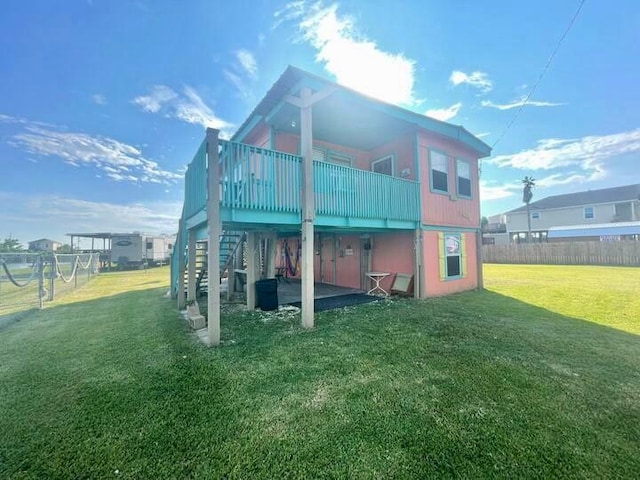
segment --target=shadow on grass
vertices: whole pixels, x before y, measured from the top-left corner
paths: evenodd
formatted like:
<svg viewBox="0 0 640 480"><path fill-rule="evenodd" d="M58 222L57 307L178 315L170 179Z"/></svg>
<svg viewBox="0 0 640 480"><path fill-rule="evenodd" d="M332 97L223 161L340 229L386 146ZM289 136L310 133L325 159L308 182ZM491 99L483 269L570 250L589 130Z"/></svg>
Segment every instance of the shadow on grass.
<svg viewBox="0 0 640 480"><path fill-rule="evenodd" d="M177 312L174 301L165 297L166 286L48 308L33 314L0 334L0 363L4 377L0 410L13 413L0 419L0 476L111 476L116 471L126 477L223 477L232 478L401 476L405 478L452 477L633 477L640 467L639 343L636 335L567 317L491 292L473 292L424 301L397 300L319 313L313 331L302 330L299 316L239 311L222 315L222 348L208 349L199 344Z"/></svg>

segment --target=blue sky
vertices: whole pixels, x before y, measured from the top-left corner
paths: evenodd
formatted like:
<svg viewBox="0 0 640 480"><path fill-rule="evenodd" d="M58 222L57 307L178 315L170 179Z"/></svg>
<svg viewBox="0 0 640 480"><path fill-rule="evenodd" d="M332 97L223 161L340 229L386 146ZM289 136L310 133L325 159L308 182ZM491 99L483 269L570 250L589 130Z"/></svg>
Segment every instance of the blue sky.
<svg viewBox="0 0 640 480"><path fill-rule="evenodd" d="M393 2L370 0L330 2L163 0L6 0L0 23L0 238L12 235L23 242L43 237L68 242L67 231L119 231L175 232L181 207L184 171L209 125L231 134L284 70L288 63L409 109L461 125L495 147L492 157L482 162L482 215L491 215L521 206L520 179L529 174L538 180L533 200L554 194L640 182L637 159L640 148L640 41L640 7L635 0L586 1L548 68L549 59L582 2L577 0L527 2L458 0L446 2L424 0ZM535 85L528 104L519 107Z"/></svg>

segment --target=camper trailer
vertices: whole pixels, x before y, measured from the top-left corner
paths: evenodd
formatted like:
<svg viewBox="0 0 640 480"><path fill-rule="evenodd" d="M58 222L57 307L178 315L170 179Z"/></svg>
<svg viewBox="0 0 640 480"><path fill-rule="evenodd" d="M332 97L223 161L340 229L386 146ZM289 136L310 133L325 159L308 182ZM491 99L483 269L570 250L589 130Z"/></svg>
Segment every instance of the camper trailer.
<svg viewBox="0 0 640 480"><path fill-rule="evenodd" d="M167 264L169 261L175 239L173 236L154 236L137 233L131 234L113 234L112 239L112 243L111 258L118 263L118 267L123 269L130 268L142 268L146 266L153 266Z"/></svg>

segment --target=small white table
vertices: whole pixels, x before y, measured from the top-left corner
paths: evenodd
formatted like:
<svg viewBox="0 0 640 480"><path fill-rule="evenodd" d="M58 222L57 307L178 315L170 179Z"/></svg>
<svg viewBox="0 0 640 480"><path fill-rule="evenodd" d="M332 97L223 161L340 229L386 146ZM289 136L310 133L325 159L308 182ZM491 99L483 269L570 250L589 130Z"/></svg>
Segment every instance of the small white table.
<svg viewBox="0 0 640 480"><path fill-rule="evenodd" d="M388 272L366 272L365 275L370 278L374 283L375 281L375 286L366 293L371 294L379 290L381 292L386 296L389 296L388 292L383 289L380 285L380 281L391 274Z"/></svg>

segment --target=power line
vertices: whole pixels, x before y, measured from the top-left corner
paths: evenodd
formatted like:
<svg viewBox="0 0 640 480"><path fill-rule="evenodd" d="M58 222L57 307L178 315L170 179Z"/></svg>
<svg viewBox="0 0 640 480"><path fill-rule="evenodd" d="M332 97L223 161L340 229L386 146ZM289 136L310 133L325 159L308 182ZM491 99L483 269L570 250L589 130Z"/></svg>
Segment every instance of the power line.
<svg viewBox="0 0 640 480"><path fill-rule="evenodd" d="M502 139L515 122L526 105L536 90L548 69L565 38L573 26L584 5L587 0L581 0L579 5L568 26L556 44L549 58L540 73L538 78L526 97L516 111L513 116L500 135L496 140L491 147L493 149Z"/></svg>

